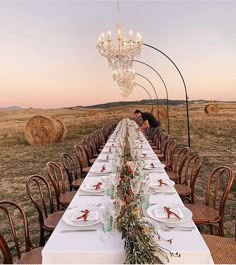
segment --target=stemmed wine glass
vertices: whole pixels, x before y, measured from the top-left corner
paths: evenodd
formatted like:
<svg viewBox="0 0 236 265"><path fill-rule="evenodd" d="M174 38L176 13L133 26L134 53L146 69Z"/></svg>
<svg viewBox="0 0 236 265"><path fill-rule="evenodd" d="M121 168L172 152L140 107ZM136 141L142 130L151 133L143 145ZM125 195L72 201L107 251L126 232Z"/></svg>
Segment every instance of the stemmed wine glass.
<svg viewBox="0 0 236 265"><path fill-rule="evenodd" d="M110 238L110 233L112 229L112 223L110 209L109 205L101 205L99 209L100 219L102 223L103 234L101 234L100 239L102 241L104 241Z"/></svg>

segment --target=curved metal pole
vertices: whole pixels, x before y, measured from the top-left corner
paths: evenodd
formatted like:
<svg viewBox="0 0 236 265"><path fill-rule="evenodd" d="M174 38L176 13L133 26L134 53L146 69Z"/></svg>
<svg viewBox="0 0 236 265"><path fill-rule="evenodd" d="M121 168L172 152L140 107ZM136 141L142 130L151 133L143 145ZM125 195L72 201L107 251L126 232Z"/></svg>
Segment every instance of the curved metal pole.
<svg viewBox="0 0 236 265"><path fill-rule="evenodd" d="M151 95L146 88L141 85L137 83L136 84L136 85L142 88L146 91L150 98L152 103L152 107L151 111L153 111L153 100L151 96Z"/></svg>
<svg viewBox="0 0 236 265"><path fill-rule="evenodd" d="M159 52L165 56L175 67L180 75L181 78L184 86L186 98L186 105L187 121L188 138L188 145L190 148L190 133L189 118L188 101L187 88L183 77L179 69L170 57L169 57L163 52L158 49L157 48L145 43L143 43L143 45L153 49Z"/></svg>
<svg viewBox="0 0 236 265"><path fill-rule="evenodd" d="M156 90L155 88L149 79L142 75L138 73L134 73L137 75L142 77L147 80L152 87L155 93L156 98L157 100L157 104L156 102L157 108L159 106L159 102ZM159 118L159 111L158 113L158 120Z"/></svg>
<svg viewBox="0 0 236 265"><path fill-rule="evenodd" d="M166 107L167 105L167 128L168 134L170 133L169 118L169 110L168 95L168 91L165 83L163 79L159 73L150 65L142 61L137 60L133 60L133 62L137 62L145 65L152 69L157 74L161 80L165 88L167 101Z"/></svg>

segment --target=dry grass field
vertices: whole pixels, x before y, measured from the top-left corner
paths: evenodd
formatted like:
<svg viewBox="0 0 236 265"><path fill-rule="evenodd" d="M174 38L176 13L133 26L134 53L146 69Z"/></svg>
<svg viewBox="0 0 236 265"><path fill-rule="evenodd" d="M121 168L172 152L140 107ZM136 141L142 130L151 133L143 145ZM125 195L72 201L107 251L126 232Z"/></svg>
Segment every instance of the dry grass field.
<svg viewBox="0 0 236 265"><path fill-rule="evenodd" d="M74 155L73 145L79 143L82 137L93 132L96 129L101 127L110 120L116 120L126 117L133 117L133 111L137 108L144 110L150 111L150 106L126 106L107 109L99 109L94 112L90 110L81 108L48 110L34 109L0 111L0 199L9 199L18 202L25 210L29 219L31 237L34 244L37 245L38 239L38 224L37 215L26 194L25 183L27 176L34 174L41 174L46 176L45 166L48 161L52 161L61 162L59 157L62 152L67 152ZM218 103L219 110L218 114L205 114L204 109L204 105L196 104L191 104L189 107L190 118L191 150L200 154L204 157L204 162L197 181L196 186L197 202L204 201L206 182L208 173L216 167L222 165L226 165L232 168L236 173L236 103ZM37 147L29 145L25 139L24 130L27 121L32 117L38 114L43 115L63 120L65 122L68 132L63 142ZM170 107L170 135L177 140L178 145L187 145L187 138L186 115L185 106L177 106L175 107ZM236 212L236 179L227 202L225 223L226 237L234 237L234 223ZM162 127L165 128L164 122Z"/></svg>

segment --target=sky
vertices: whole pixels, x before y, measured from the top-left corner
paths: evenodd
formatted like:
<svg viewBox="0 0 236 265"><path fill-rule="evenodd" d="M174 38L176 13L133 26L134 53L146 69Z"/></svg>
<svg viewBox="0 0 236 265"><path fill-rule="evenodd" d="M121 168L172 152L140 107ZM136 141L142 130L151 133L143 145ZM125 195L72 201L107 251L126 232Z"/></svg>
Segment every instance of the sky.
<svg viewBox="0 0 236 265"><path fill-rule="evenodd" d="M118 85L112 80L112 73L105 58L100 55L96 48L98 38L101 33L109 30L115 35L117 20L117 1L47 0L0 0L0 108L15 105L27 108L56 108L72 106L85 106L107 102L148 99L149 97L146 91L137 85L129 97L122 97ZM148 1L119 1L120 21L126 34L131 30L135 33L140 32L144 43L155 47L164 53L177 65L185 81L189 100L203 99L210 100L236 100L236 14L236 1ZM166 85L169 99L185 99L186 95L182 80L174 65L163 54L143 45L141 54L137 59L150 65L159 73ZM132 66L136 73L144 76L152 83L157 94L158 98L166 98L166 91L160 77L150 68L140 63L135 62ZM155 99L155 92L149 82L143 77L136 75L136 82L144 87Z"/></svg>

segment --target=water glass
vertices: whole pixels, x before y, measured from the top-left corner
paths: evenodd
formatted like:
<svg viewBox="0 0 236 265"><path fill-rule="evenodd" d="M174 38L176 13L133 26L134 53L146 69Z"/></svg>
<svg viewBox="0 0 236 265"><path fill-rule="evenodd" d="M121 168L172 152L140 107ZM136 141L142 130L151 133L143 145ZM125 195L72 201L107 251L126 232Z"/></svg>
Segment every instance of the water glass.
<svg viewBox="0 0 236 265"><path fill-rule="evenodd" d="M150 184L150 180L146 179L142 180L140 182L140 193L142 194L146 194L149 190Z"/></svg>
<svg viewBox="0 0 236 265"><path fill-rule="evenodd" d="M130 182L132 191L134 194L138 194L140 190L140 187L141 183L139 179L131 179Z"/></svg>
<svg viewBox="0 0 236 265"><path fill-rule="evenodd" d="M140 200L141 206L143 211L146 211L149 206L149 200L150 196L147 192L146 194L141 194L140 196Z"/></svg>
<svg viewBox="0 0 236 265"><path fill-rule="evenodd" d="M112 230L112 219L109 206L108 204L106 205L102 205L99 209L100 219L102 223L103 233L100 237L101 242L102 241L106 240L110 238L110 236L109 232L113 231Z"/></svg>

